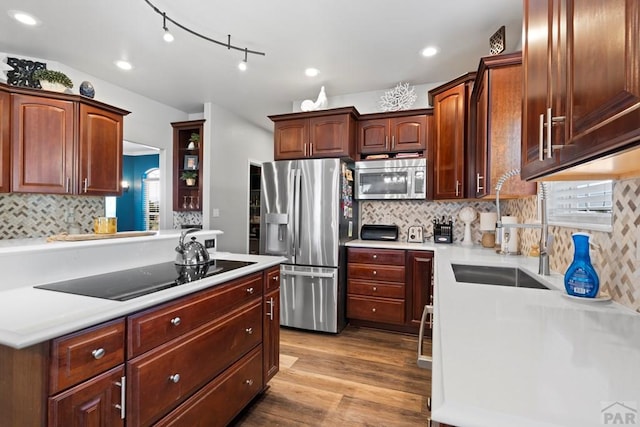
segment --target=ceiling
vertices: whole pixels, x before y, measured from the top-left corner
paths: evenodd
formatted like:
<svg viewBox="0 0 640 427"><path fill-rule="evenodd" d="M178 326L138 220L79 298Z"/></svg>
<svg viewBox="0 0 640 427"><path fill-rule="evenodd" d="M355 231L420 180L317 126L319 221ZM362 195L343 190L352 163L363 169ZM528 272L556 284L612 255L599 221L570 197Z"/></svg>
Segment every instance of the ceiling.
<svg viewBox="0 0 640 427"><path fill-rule="evenodd" d="M244 0L222 1L186 0L150 0L156 7L181 24L208 37L226 42L228 33L232 36L231 43L252 50L266 52L266 56L248 55L248 71L242 72L236 67L245 54L198 38L168 23L176 40L170 44L163 41L162 18L143 0L64 0L2 0L4 10L0 15L0 51L59 62L188 113L202 113L204 102L211 102L227 109L266 129L273 129L266 115L291 112L293 100L315 99L323 84L329 97L391 88L401 81L412 85L446 81L477 68L479 57L488 54L488 38L503 24L507 29L507 52L518 48L521 36L522 4L519 0L326 0L318 1L286 0ZM8 10L21 10L35 15L41 22L37 27L26 27L9 17ZM127 59L135 66L130 72L121 71L113 63L119 59ZM432 58L421 57L420 51L428 45L436 46L440 52ZM307 66L319 69L321 74L311 79L303 74Z"/></svg>

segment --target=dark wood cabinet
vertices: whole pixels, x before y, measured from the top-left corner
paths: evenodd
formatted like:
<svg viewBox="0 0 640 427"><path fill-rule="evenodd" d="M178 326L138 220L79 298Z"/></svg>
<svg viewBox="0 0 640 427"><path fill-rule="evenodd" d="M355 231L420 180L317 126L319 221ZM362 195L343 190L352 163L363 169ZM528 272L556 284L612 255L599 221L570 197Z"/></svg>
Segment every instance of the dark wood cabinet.
<svg viewBox="0 0 640 427"><path fill-rule="evenodd" d="M471 172L468 181L471 197L495 197L495 187L501 176L514 169L519 169L521 164L522 80L522 52L515 53L489 56L481 58L471 98L472 141L469 145ZM535 194L537 184L521 180L519 174L505 182L500 192L501 198L512 198Z"/></svg>
<svg viewBox="0 0 640 427"><path fill-rule="evenodd" d="M297 113L269 116L274 123L274 159L279 160L313 158L342 158L355 159L355 139L357 112L354 107L302 113Z"/></svg>
<svg viewBox="0 0 640 427"><path fill-rule="evenodd" d="M203 200L203 179L202 174L205 167L203 163L204 141L204 134L203 129L205 120L194 120L190 121L176 122L171 123L173 131L173 211L201 211ZM193 180L182 179L184 173L195 173Z"/></svg>
<svg viewBox="0 0 640 427"><path fill-rule="evenodd" d="M11 176L11 137L10 129L11 123L10 119L11 115L10 113L11 109L10 102L11 100L10 93L0 87L0 193L10 192L11 188L10 182Z"/></svg>
<svg viewBox="0 0 640 427"><path fill-rule="evenodd" d="M348 251L347 316L351 324L418 334L422 313L425 305L433 302L432 295L433 251L412 251L372 248L359 248L349 247Z"/></svg>
<svg viewBox="0 0 640 427"><path fill-rule="evenodd" d="M428 118L433 112L429 110L414 110L398 112L362 115L358 122L358 152L363 159L372 154L393 154L401 152L416 152L423 156L427 146L428 130L429 123Z"/></svg>
<svg viewBox="0 0 640 427"><path fill-rule="evenodd" d="M122 379L124 375L124 366L120 365L110 370L53 397L49 398L48 411L48 427L119 427L124 426L124 418L121 413L122 403Z"/></svg>
<svg viewBox="0 0 640 427"><path fill-rule="evenodd" d="M640 173L636 161L619 161L629 155L625 150L636 147L640 142L640 78L640 50L637 36L640 31L640 7L632 0L597 1L553 0L526 0L524 4L524 40L523 44L525 87L522 153L523 177L537 178L561 171L562 179L604 176L623 177ZM588 167L565 169L613 154L622 153L604 162L596 162Z"/></svg>
<svg viewBox="0 0 640 427"><path fill-rule="evenodd" d="M434 136L429 153L434 162L433 171L433 199L460 199L466 197L466 166L467 158L466 147L469 140L470 126L470 119L469 108L471 92L475 73L469 73L430 91L429 96L434 109Z"/></svg>
<svg viewBox="0 0 640 427"><path fill-rule="evenodd" d="M128 112L84 97L20 88L7 89L11 94L11 122L10 129L12 149L11 164L11 191L20 192L88 195L117 195L121 194L123 125L123 118ZM7 112L2 115L5 122Z"/></svg>
<svg viewBox="0 0 640 427"><path fill-rule="evenodd" d="M434 253L430 251L410 251L407 251L407 286L411 291L411 297L407 312L408 316L407 323L418 330L420 326L421 318L425 305L429 304L433 305L433 265Z"/></svg>
<svg viewBox="0 0 640 427"><path fill-rule="evenodd" d="M15 349L0 345L0 410L2 414L2 425L65 427L70 426L98 426L199 425L226 425L267 386L267 382L278 372L279 356L279 265L267 270L256 272L127 316L22 349Z"/></svg>
<svg viewBox="0 0 640 427"><path fill-rule="evenodd" d="M279 266L266 271L265 275L264 306L263 310L264 314L263 339L263 370L264 376L263 383L266 384L279 370L280 320L280 270Z"/></svg>

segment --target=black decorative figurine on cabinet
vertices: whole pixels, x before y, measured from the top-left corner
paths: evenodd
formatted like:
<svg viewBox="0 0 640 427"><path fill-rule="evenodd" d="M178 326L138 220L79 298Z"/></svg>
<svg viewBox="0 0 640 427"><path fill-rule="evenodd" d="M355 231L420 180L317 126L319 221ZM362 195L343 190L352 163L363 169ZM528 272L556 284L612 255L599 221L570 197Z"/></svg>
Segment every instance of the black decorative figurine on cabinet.
<svg viewBox="0 0 640 427"><path fill-rule="evenodd" d="M30 60L7 57L7 64L13 68L13 70L7 71L7 83L10 85L35 88L41 88L40 81L31 77L36 70L43 70L47 68L46 63Z"/></svg>

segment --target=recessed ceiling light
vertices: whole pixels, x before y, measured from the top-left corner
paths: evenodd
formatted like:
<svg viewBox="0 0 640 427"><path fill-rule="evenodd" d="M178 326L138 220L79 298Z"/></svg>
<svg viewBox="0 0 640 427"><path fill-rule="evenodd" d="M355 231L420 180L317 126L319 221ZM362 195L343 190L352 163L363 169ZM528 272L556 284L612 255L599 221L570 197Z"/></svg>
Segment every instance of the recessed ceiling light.
<svg viewBox="0 0 640 427"><path fill-rule="evenodd" d="M41 22L32 15L25 12L14 10L8 12L11 17L21 23L26 25L33 26L37 25Z"/></svg>
<svg viewBox="0 0 640 427"><path fill-rule="evenodd" d="M315 77L319 74L319 70L315 68L309 68L305 69L305 75L309 77Z"/></svg>
<svg viewBox="0 0 640 427"><path fill-rule="evenodd" d="M134 67L128 62L123 60L119 60L115 62L116 66L123 70L130 70Z"/></svg>
<svg viewBox="0 0 640 427"><path fill-rule="evenodd" d="M431 57L437 54L438 53L438 49L436 47L430 46L425 48L421 51L421 54L426 57Z"/></svg>

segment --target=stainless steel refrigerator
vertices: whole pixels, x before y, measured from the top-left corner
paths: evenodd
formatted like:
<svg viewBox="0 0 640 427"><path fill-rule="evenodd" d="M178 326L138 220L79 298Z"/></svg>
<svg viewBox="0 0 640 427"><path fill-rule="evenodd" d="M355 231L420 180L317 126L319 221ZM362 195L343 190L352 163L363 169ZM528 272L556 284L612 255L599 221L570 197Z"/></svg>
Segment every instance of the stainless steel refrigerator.
<svg viewBox="0 0 640 427"><path fill-rule="evenodd" d="M272 162L262 164L261 201L260 253L267 255L281 255L288 259L281 267L280 321L283 326L319 331L338 333L346 325L346 249L343 244L357 236L357 207L353 198L353 166L338 159L310 159Z"/></svg>

